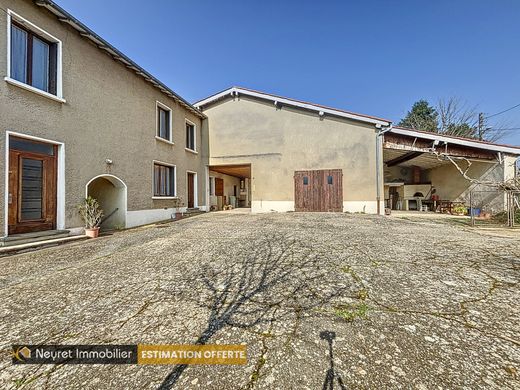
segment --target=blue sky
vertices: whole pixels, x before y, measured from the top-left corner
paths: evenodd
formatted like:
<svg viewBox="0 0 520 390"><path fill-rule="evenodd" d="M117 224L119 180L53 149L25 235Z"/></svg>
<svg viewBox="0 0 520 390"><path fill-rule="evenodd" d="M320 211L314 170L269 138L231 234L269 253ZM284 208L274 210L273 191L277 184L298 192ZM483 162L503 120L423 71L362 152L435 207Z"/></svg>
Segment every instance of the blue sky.
<svg viewBox="0 0 520 390"><path fill-rule="evenodd" d="M520 103L520 0L399 1L279 1L221 0L175 1L55 0L61 6L189 101L195 101L233 85L237 85L398 121L416 100L423 98L435 103L439 98L456 97L486 114L490 115ZM499 127L520 128L520 107L490 119L490 124ZM508 131L501 142L520 145L520 129Z"/></svg>

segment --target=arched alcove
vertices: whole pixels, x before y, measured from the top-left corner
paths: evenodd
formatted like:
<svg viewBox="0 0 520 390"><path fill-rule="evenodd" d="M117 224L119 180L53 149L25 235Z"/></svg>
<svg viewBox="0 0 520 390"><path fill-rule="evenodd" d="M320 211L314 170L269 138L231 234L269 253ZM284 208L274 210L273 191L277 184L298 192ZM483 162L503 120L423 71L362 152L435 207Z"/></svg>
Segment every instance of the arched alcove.
<svg viewBox="0 0 520 390"><path fill-rule="evenodd" d="M105 220L101 225L101 230L110 230L124 228L126 227L127 191L127 185L120 179L114 175L104 174L93 178L86 184L86 195L95 198L99 203L103 211Z"/></svg>

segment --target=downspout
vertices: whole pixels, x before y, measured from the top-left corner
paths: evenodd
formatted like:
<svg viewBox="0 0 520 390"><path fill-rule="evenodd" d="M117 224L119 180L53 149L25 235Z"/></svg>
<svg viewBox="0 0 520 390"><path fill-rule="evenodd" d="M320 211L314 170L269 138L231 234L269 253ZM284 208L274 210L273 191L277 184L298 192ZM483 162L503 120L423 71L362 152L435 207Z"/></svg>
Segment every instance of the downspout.
<svg viewBox="0 0 520 390"><path fill-rule="evenodd" d="M388 127L384 127L380 125L376 125L377 130L376 133L376 188L377 194L376 198L377 206L377 214L381 216L381 208L380 204L381 200L381 187L380 183L382 175L381 171L382 169L383 160L381 155L382 151L382 143L383 135L387 132L392 131L392 126L391 123Z"/></svg>

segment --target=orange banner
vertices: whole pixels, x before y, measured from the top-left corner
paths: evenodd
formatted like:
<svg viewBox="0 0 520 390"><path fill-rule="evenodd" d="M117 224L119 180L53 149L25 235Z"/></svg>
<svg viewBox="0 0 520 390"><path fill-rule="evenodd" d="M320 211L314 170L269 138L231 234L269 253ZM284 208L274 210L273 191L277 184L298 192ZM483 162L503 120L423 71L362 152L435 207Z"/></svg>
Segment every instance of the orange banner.
<svg viewBox="0 0 520 390"><path fill-rule="evenodd" d="M182 364L208 364L231 365L243 365L247 363L247 349L246 345L140 345L138 347L138 364L163 364L167 365Z"/></svg>

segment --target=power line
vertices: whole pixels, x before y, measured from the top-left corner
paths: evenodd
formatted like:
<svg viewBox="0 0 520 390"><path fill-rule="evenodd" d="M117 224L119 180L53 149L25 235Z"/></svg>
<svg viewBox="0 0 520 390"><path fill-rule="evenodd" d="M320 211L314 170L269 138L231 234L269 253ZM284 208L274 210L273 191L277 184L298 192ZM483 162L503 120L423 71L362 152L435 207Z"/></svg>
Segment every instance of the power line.
<svg viewBox="0 0 520 390"><path fill-rule="evenodd" d="M520 130L520 127L515 127L511 128L488 128L484 131L515 131Z"/></svg>
<svg viewBox="0 0 520 390"><path fill-rule="evenodd" d="M486 118L490 118L495 116L500 115L504 113L514 109L518 107L520 107L520 103L516 105L504 110L494 114L486 116Z"/></svg>

